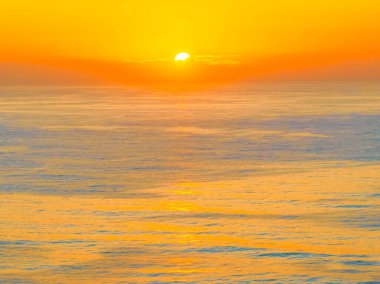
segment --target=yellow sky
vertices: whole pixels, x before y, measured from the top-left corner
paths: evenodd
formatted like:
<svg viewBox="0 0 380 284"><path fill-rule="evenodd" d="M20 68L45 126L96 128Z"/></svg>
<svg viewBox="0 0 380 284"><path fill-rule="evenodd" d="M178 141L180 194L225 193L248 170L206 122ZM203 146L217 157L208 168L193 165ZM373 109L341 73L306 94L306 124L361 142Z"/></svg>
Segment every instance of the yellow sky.
<svg viewBox="0 0 380 284"><path fill-rule="evenodd" d="M44 58L63 58L110 61L151 60L171 58L179 51L187 51L196 56L205 55L221 58L237 55L241 62L286 56L310 56L315 60L328 54L345 54L345 60L362 58L368 60L380 58L380 6L378 0L320 0L316 1L294 0L268 0L264 1L248 0L204 0L182 1L156 0L145 1L113 0L104 1L74 0L57 1L43 0L6 0L0 2L0 61L25 60Z"/></svg>

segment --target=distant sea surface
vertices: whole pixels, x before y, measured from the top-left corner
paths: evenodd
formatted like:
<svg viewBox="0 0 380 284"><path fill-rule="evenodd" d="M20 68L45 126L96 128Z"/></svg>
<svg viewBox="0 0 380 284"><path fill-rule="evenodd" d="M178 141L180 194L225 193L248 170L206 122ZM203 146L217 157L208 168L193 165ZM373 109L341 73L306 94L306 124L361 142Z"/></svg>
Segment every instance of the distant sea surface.
<svg viewBox="0 0 380 284"><path fill-rule="evenodd" d="M380 82L308 82L301 83L242 84L214 90L177 94L154 91L108 88L0 87L0 283L325 283L380 283Z"/></svg>

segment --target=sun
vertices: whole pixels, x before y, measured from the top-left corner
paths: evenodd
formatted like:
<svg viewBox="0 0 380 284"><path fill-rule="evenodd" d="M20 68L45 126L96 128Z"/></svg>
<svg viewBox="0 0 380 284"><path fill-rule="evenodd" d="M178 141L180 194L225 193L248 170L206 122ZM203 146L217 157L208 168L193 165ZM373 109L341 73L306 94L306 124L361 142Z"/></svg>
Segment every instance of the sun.
<svg viewBox="0 0 380 284"><path fill-rule="evenodd" d="M190 54L185 52L181 52L177 54L174 59L176 61L185 61L190 58Z"/></svg>

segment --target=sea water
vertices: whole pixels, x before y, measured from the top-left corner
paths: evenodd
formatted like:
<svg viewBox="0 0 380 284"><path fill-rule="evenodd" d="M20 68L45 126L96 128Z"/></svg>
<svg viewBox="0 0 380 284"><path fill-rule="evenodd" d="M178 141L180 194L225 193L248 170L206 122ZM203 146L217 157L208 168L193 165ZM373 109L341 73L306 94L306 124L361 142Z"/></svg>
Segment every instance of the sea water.
<svg viewBox="0 0 380 284"><path fill-rule="evenodd" d="M0 87L0 283L307 283L380 283L380 82L305 82L300 83L248 83L209 90L180 93L105 87Z"/></svg>

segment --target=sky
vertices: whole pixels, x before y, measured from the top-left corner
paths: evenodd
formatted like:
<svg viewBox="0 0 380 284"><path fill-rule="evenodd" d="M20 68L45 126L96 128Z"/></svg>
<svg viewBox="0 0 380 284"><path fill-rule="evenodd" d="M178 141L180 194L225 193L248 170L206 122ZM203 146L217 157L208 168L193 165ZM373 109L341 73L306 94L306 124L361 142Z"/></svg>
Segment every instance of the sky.
<svg viewBox="0 0 380 284"><path fill-rule="evenodd" d="M57 77L95 78L110 82L132 84L136 82L143 83L170 82L173 78L188 81L224 81L251 78L273 78L277 76L307 78L341 78L373 79L380 78L379 62L380 56L380 6L377 0L337 0L333 1L275 0L260 1L252 0L214 0L172 1L165 0L135 1L124 0L92 1L85 0L79 1L14 0L0 2L0 75L4 75L0 83L34 80L37 72L27 70L53 68ZM172 58L181 50L192 54L187 67L174 66Z"/></svg>

